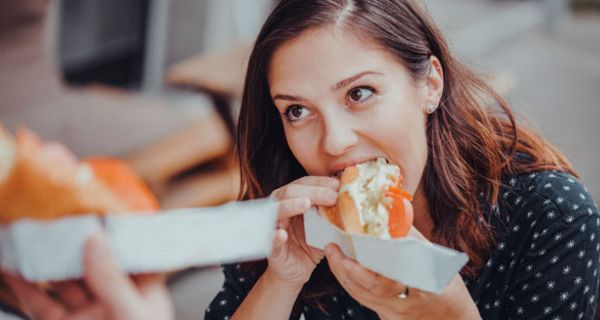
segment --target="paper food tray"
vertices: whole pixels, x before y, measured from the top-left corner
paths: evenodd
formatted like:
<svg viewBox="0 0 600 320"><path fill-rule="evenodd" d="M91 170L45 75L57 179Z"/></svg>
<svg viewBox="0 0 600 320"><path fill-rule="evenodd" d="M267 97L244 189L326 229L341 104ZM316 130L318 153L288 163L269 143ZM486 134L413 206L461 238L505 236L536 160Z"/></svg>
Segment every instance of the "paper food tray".
<svg viewBox="0 0 600 320"><path fill-rule="evenodd" d="M348 234L341 230L317 213L316 209L312 208L304 217L306 240L308 245L322 249L329 243L337 243L345 255L356 260L363 266L384 276L402 283L408 286L435 293L440 293L467 262L468 258L466 254L408 236L404 238L386 240L368 236Z"/></svg>
<svg viewBox="0 0 600 320"><path fill-rule="evenodd" d="M267 200L256 200L243 202L234 202L218 207L191 209L182 209L163 211L159 214L115 215L102 218L91 215L64 218L50 222L24 220L0 228L0 264L3 269L16 273L31 281L54 281L80 278L83 273L84 243L90 235L102 229L106 234L109 248L120 269L130 273L171 271L193 266L204 266L239 261L245 261L264 258L270 254L277 216L277 208L275 203Z"/></svg>

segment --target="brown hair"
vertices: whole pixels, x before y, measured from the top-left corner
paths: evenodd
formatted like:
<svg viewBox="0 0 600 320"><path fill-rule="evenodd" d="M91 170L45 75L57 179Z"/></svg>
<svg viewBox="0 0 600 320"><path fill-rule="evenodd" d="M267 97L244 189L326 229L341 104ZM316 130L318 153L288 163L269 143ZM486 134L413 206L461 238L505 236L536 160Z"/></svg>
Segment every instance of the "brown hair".
<svg viewBox="0 0 600 320"><path fill-rule="evenodd" d="M415 82L424 79L431 69L431 55L438 58L444 71L444 89L439 109L427 118L428 161L422 178L426 194L437 196L427 197L434 226L434 241L467 253L471 262L462 270L463 274L472 275L482 266L493 244L493 234L489 225L481 222L485 205L494 205L497 201L502 177L530 171L553 169L574 173L569 163L561 153L533 131L518 126L507 102L488 85L452 56L442 35L425 9L415 0L284 0L279 2L264 24L250 57L244 90L237 137L237 147L241 168L241 199L266 197L275 189L307 174L287 146L281 121L270 95L267 74L274 51L287 41L296 37L308 29L326 26L340 27L363 39L375 42L388 51L405 66ZM516 161L516 154L525 154L528 161Z"/></svg>

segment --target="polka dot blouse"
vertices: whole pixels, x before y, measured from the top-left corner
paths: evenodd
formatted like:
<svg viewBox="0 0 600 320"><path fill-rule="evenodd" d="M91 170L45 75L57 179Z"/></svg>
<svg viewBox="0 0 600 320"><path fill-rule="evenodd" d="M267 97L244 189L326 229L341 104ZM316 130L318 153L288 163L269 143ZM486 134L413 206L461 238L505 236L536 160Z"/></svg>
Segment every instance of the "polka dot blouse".
<svg viewBox="0 0 600 320"><path fill-rule="evenodd" d="M499 202L487 212L487 218L497 231L496 246L490 254L486 263L475 278L462 277L477 306L483 319L593 319L598 302L600 255L600 214L597 206L586 189L573 177L565 173L552 171L541 171L508 178L502 187ZM316 308L300 301L289 319L299 319L302 313L305 319L378 319L376 314L356 301L338 285L338 290L322 298L322 308ZM206 311L205 320L225 320L230 318L258 278L248 276L239 265L224 265L225 283ZM328 268L324 260L316 269Z"/></svg>

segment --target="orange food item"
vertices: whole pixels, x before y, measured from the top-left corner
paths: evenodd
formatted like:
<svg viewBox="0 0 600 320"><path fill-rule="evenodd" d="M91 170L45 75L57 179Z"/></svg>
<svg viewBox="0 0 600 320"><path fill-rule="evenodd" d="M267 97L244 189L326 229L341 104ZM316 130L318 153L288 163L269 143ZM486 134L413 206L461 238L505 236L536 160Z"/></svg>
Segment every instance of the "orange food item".
<svg viewBox="0 0 600 320"><path fill-rule="evenodd" d="M402 179L399 179L397 186L390 186L385 195L393 199L392 203L388 206L389 222L388 220L389 233L392 238L402 237L407 235L412 224L414 218L411 213L407 212L403 200L406 199L412 202L412 196L401 188Z"/></svg>
<svg viewBox="0 0 600 320"><path fill-rule="evenodd" d="M150 189L133 171L124 161L112 158L103 157L85 158L84 163L88 164L96 176L110 188L112 192L118 195L120 199L124 202L130 210L143 211L155 211L159 209L159 203L157 199Z"/></svg>
<svg viewBox="0 0 600 320"><path fill-rule="evenodd" d="M411 195L402 189L402 178L398 166L387 164L383 158L373 161L346 168L341 175L341 183L338 198L335 206L327 208L322 207L318 210L333 224L350 233L371 235L380 238L396 238L406 236L412 225L413 221L412 213L406 210L403 199L412 200Z"/></svg>
<svg viewBox="0 0 600 320"><path fill-rule="evenodd" d="M152 210L158 207L156 201L147 188L141 188L142 182L129 176L122 181L114 177L124 172L122 167L116 170L95 162L91 165L81 162L62 145L54 142L44 143L31 131L24 129L18 130L14 138L0 127L0 223L10 223L18 219L27 218L39 220L48 220L67 216L92 213L101 215L141 210Z"/></svg>

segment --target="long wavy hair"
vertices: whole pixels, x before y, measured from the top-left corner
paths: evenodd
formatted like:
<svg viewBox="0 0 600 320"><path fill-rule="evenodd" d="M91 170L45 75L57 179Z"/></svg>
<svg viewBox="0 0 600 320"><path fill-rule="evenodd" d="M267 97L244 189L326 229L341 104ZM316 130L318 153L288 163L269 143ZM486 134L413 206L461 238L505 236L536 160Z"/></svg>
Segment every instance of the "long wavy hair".
<svg viewBox="0 0 600 320"><path fill-rule="evenodd" d="M249 60L237 133L237 149L241 171L241 199L264 198L275 189L307 174L287 145L280 117L271 98L267 76L274 52L285 43L309 29L329 26L342 29L366 41L375 42L394 56L408 71L415 82L424 80L431 68L431 56L438 57L444 72L444 88L439 109L427 118L428 158L422 179L433 223L433 241L467 253L471 260L461 272L466 275L474 275L484 262L494 243L494 235L489 224L481 223L485 206L496 205L503 176L548 169L565 171L575 174L568 160L555 148L532 130L519 126L507 102L486 83L452 55L444 38L427 11L417 0L282 0L275 7L259 33ZM315 288L303 291L304 296L312 296L319 289ZM527 161L517 161L516 154L527 154ZM251 264L251 269L260 271L264 264Z"/></svg>

